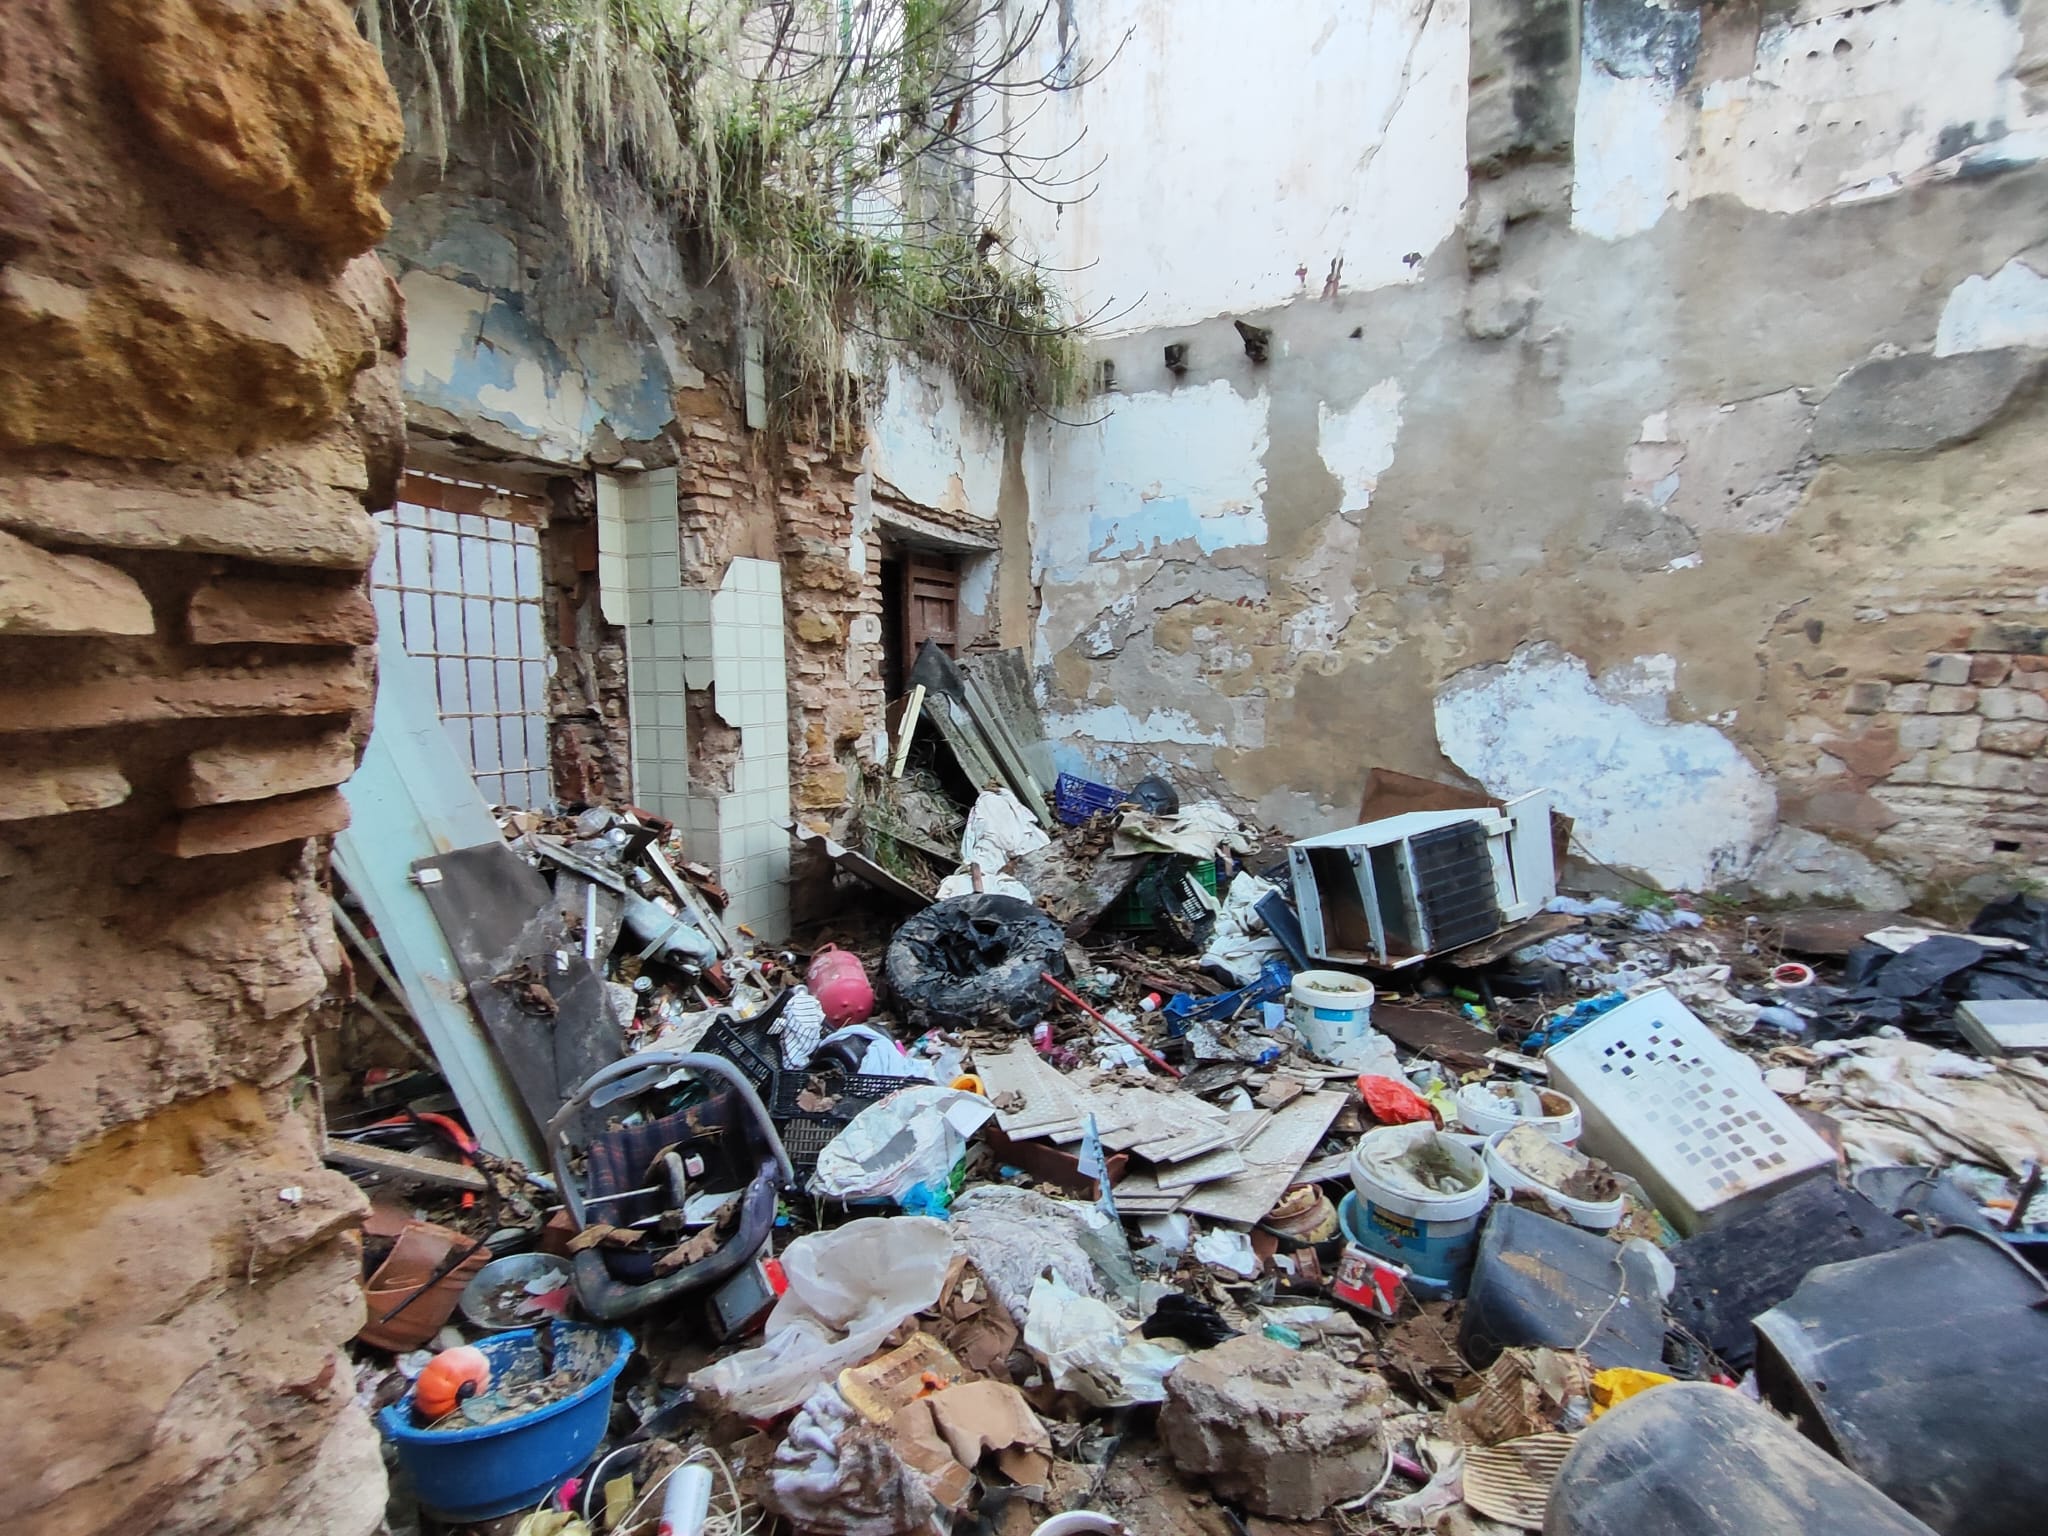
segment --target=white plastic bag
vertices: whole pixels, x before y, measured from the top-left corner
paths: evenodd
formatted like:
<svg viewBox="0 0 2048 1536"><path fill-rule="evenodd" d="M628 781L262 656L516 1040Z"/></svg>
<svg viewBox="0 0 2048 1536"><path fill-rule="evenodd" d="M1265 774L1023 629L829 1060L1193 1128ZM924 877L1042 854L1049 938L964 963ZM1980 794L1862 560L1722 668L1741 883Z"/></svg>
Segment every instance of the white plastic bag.
<svg viewBox="0 0 2048 1536"><path fill-rule="evenodd" d="M902 1089L862 1111L821 1152L809 1188L817 1195L840 1200L889 1199L899 1201L919 1184L935 1190L944 1186L974 1132L996 1112L993 1105L982 1096L931 1084Z"/></svg>
<svg viewBox="0 0 2048 1536"><path fill-rule="evenodd" d="M953 1253L948 1225L926 1217L862 1218L834 1230L810 1234L794 1241L781 1257L789 1286L768 1317L763 1345L722 1359L690 1377L694 1389L717 1397L736 1414L751 1419L770 1419L800 1404L841 1370L875 1355L897 1324L937 1302Z"/></svg>
<svg viewBox="0 0 2048 1536"><path fill-rule="evenodd" d="M1041 1277L1032 1290L1023 1336L1025 1344L1044 1361L1054 1388L1075 1393L1095 1406L1107 1408L1164 1401L1164 1381L1185 1357L1130 1335L1122 1319L1106 1303L1079 1295L1055 1277Z"/></svg>
<svg viewBox="0 0 2048 1536"><path fill-rule="evenodd" d="M1008 789L982 790L967 817L960 849L961 866L979 864L985 877L999 874L1015 859L1048 846L1052 839Z"/></svg>
<svg viewBox="0 0 2048 1536"><path fill-rule="evenodd" d="M1257 980L1266 961L1284 955L1284 945L1268 931L1255 908L1276 887L1246 871L1240 871L1233 879L1220 907L1208 947L1198 959L1202 966L1220 965L1242 986Z"/></svg>

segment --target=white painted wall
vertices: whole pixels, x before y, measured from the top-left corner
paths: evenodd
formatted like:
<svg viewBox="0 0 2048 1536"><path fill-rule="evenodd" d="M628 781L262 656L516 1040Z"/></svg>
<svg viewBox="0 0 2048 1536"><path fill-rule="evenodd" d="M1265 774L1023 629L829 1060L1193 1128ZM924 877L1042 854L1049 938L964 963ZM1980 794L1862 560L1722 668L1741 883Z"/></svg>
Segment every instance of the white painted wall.
<svg viewBox="0 0 2048 1536"><path fill-rule="evenodd" d="M1893 192L1980 160L2035 159L2048 152L2048 120L2029 116L2024 88L2014 75L2024 47L2016 8L2002 0L1887 0L1855 7L1808 2L1763 25L1746 72L1729 69L1731 40L1712 36L1688 82L1677 83L1669 66L1691 16L1673 8L1664 50L1627 48L1590 25L1582 62L1575 138L1574 225L1587 233L1616 240L1651 228L1665 212L1709 196L1726 196L1763 211L1790 212Z"/></svg>
<svg viewBox="0 0 2048 1536"><path fill-rule="evenodd" d="M1333 6L1326 0L1103 0L1072 7L1081 73L1101 67L1101 77L1049 102L1026 101L1038 114L1015 134L1021 151L1046 155L1078 140L1062 174L1101 166L1085 199L1047 202L1020 191L1008 193L1006 212L1023 245L1070 273L1063 282L1083 315L1103 311L1099 329L1112 333L1267 307L1321 288L1339 258L1344 288L1370 288L1414 280L1419 264L1454 228L1465 191L1468 13L1466 0L1389 0ZM1059 31L1049 24L1039 39L1038 67L1049 67L1060 51Z"/></svg>
<svg viewBox="0 0 2048 1536"><path fill-rule="evenodd" d="M895 359L888 366L882 400L869 419L870 471L912 502L943 511L965 512L993 523L997 518L1003 463L1001 434L964 405L952 377L939 369L920 369Z"/></svg>

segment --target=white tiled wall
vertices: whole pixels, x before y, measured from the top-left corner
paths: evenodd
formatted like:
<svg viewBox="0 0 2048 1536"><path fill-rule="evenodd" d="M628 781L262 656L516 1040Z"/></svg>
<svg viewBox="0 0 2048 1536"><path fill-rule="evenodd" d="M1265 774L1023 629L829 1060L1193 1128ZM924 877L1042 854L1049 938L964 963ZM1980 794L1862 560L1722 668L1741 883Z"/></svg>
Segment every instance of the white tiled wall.
<svg viewBox="0 0 2048 1536"><path fill-rule="evenodd" d="M730 792L692 792L687 817L694 846L700 837L716 837L721 878L733 898L729 920L745 923L763 938L780 938L788 927L789 836L782 824L789 816L788 705L780 567L775 562L744 558L732 561L718 590L683 591L682 632L686 679L690 688L711 687L720 718L741 733L741 753Z"/></svg>
<svg viewBox="0 0 2048 1536"><path fill-rule="evenodd" d="M743 923L766 941L783 938L788 926L788 835L781 826L789 811L788 711L780 567L773 561L735 559L717 589L686 589L681 585L674 472L656 471L627 480L599 477L599 562L605 610L625 625L631 715L635 799L684 828L693 858L716 867L732 898L727 923ZM686 692L709 688L720 719L740 732L741 752L730 791L692 784L689 773Z"/></svg>

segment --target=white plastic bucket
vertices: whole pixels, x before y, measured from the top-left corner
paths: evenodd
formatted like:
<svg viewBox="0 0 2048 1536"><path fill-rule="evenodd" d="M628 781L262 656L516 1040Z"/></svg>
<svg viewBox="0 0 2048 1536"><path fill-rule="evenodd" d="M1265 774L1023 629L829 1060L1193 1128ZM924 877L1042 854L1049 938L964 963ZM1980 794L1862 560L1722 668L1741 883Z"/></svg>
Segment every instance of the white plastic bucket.
<svg viewBox="0 0 2048 1536"><path fill-rule="evenodd" d="M1620 1223L1625 1209L1625 1198L1618 1196L1611 1201L1596 1202L1577 1199L1539 1181L1500 1156L1499 1145L1511 1128L1489 1136L1485 1149L1484 1162L1493 1183L1507 1197L1526 1191L1536 1194L1574 1224L1591 1231L1608 1231Z"/></svg>
<svg viewBox="0 0 2048 1536"><path fill-rule="evenodd" d="M1524 1123L1535 1125L1551 1138L1567 1146L1575 1146L1582 1131L1582 1115L1576 1101L1554 1089L1531 1087L1548 1109L1556 1102L1564 1107L1556 1112L1526 1117L1518 1114L1515 1099L1494 1093L1495 1081L1464 1085L1456 1095L1458 1118L1461 1125L1475 1134L1489 1138Z"/></svg>
<svg viewBox="0 0 2048 1536"><path fill-rule="evenodd" d="M1347 1237L1375 1255L1408 1268L1414 1281L1433 1295L1462 1295L1477 1247L1479 1228L1492 1192L1484 1162L1476 1152L1426 1123L1382 1127L1365 1134L1354 1147L1349 1166L1356 1197L1355 1216L1344 1216L1354 1205L1348 1198L1339 1214ZM1370 1153L1403 1150L1424 1141L1434 1141L1454 1169L1469 1180L1469 1187L1454 1192L1432 1193L1387 1184L1366 1158Z"/></svg>
<svg viewBox="0 0 2048 1536"><path fill-rule="evenodd" d="M1371 1035L1370 1018L1376 992L1371 982L1350 973L1330 970L1306 970L1294 975L1290 998L1290 1023L1312 1054L1330 1059L1343 1055L1346 1048L1365 1040Z"/></svg>

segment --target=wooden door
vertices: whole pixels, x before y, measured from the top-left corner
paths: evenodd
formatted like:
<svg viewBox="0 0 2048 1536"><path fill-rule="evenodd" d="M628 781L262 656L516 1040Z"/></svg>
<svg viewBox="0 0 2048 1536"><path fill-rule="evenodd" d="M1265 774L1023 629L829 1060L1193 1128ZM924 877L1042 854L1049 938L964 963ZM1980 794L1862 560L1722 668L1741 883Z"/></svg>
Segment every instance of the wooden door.
<svg viewBox="0 0 2048 1536"><path fill-rule="evenodd" d="M959 579L954 557L913 550L907 551L903 564L904 596L903 611L905 664L913 664L925 640L933 640L949 656L957 656Z"/></svg>

